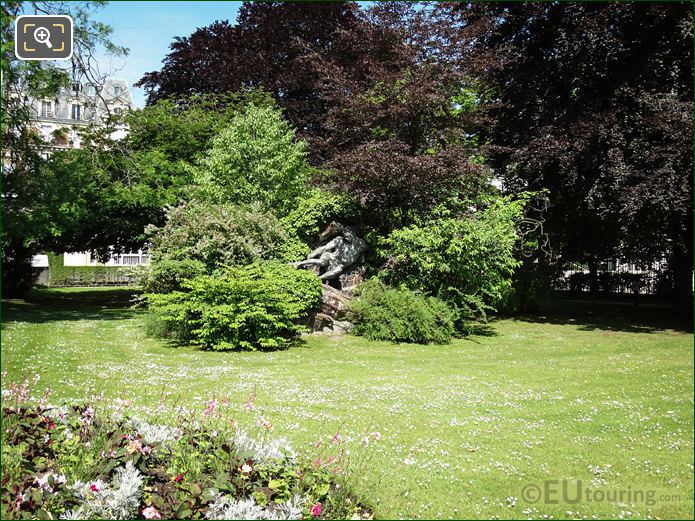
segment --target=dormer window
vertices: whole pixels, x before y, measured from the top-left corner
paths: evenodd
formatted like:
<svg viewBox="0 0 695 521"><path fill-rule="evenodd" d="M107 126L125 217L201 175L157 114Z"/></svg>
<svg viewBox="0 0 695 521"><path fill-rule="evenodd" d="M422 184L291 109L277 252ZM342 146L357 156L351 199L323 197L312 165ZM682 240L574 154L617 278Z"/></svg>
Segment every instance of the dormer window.
<svg viewBox="0 0 695 521"><path fill-rule="evenodd" d="M117 107L113 109L114 114L119 115L122 113L122 109L119 107Z"/></svg>
<svg viewBox="0 0 695 521"><path fill-rule="evenodd" d="M76 82L72 83L72 92L76 94L80 93L81 87L80 83Z"/></svg>
<svg viewBox="0 0 695 521"><path fill-rule="evenodd" d="M116 85L115 87L114 85L114 95L117 96L120 94L120 90L121 90L120 86Z"/></svg>

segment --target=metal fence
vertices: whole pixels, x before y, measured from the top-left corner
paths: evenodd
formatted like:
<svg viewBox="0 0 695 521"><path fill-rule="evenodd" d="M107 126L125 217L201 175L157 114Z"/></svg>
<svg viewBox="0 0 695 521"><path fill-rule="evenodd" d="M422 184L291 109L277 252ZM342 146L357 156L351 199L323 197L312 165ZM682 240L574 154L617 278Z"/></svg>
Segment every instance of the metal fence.
<svg viewBox="0 0 695 521"><path fill-rule="evenodd" d="M599 293L608 294L633 294L637 288L640 294L670 296L672 289L671 277L665 261L658 261L647 265L618 260L612 260L599 263L596 280L596 286ZM591 288L591 281L590 270L586 264L578 263L567 263L552 287L557 290L578 293L589 292Z"/></svg>

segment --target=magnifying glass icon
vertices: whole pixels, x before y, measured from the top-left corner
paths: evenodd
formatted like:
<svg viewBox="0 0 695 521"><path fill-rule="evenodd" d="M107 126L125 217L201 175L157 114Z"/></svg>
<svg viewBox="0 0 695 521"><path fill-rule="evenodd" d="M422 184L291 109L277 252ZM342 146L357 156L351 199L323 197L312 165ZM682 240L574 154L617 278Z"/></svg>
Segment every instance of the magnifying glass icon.
<svg viewBox="0 0 695 521"><path fill-rule="evenodd" d="M44 27L38 27L34 32L34 37L37 42L41 43L46 45L49 49L52 48L52 44L50 42L50 31Z"/></svg>

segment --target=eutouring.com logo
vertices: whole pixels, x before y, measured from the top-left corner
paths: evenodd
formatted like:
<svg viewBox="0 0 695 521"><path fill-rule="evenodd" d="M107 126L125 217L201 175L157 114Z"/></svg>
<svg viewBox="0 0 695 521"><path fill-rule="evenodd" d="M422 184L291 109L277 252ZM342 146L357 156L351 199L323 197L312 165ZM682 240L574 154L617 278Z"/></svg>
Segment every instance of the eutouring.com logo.
<svg viewBox="0 0 695 521"><path fill-rule="evenodd" d="M605 503L627 505L645 505L650 507L662 503L676 503L681 501L681 495L677 492L672 490L658 489L646 487L635 487L613 488L606 487L596 488L580 480L547 480L542 482L526 484L521 491L521 498L526 502L532 504L539 503L548 505L557 504L569 504Z"/></svg>

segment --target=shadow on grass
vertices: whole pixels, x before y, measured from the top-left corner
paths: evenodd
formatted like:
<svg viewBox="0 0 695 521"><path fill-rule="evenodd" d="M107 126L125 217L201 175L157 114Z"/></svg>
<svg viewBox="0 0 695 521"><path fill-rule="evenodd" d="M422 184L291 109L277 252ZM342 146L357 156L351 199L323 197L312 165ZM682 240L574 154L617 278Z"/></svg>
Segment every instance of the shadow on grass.
<svg viewBox="0 0 695 521"><path fill-rule="evenodd" d="M481 322L466 325L465 333L459 338L476 343L481 343L476 339L479 337L494 337L499 335L499 334L493 325L496 318L492 317L489 322Z"/></svg>
<svg viewBox="0 0 695 521"><path fill-rule="evenodd" d="M63 288L59 289L33 289L22 299L11 299L2 301L2 323L13 322L44 323L56 321L91 320L120 320L132 317L139 312L131 307L135 291L127 288Z"/></svg>
<svg viewBox="0 0 695 521"><path fill-rule="evenodd" d="M668 304L660 303L643 303L638 307L631 301L599 300L571 299L564 298L550 300L542 305L539 313L513 316L508 318L519 322L542 323L564 325L575 325L579 331L594 331L599 330L619 332L642 333L655 333L670 330L692 334L693 326L691 317L678 315Z"/></svg>

